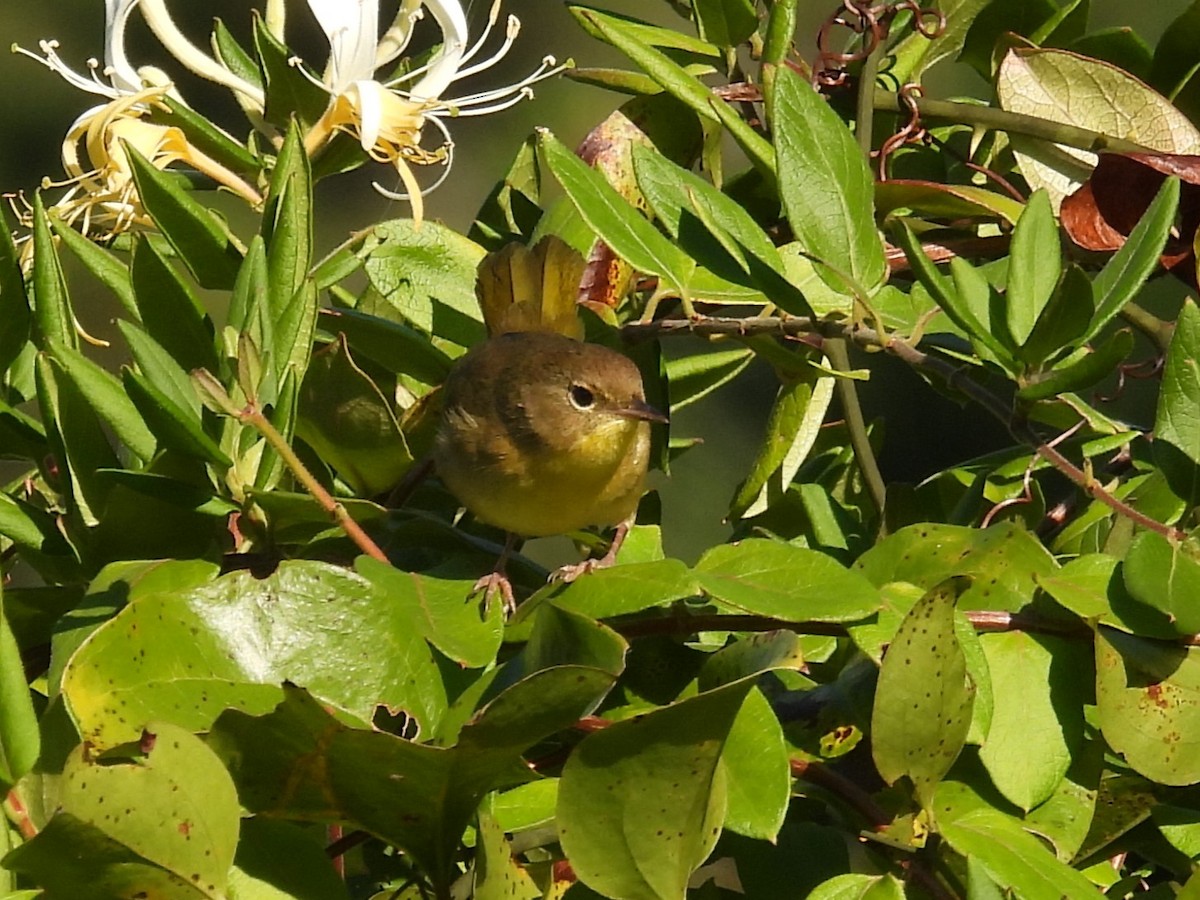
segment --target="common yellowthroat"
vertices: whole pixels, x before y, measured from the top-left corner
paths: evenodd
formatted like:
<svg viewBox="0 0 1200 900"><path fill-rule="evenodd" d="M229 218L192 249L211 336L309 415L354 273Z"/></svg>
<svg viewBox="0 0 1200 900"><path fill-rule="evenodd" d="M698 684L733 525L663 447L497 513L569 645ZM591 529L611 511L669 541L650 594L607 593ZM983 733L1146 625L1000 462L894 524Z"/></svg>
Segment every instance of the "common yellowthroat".
<svg viewBox="0 0 1200 900"><path fill-rule="evenodd" d="M533 331L501 334L478 344L457 363L443 386L443 410L434 450L436 470L448 488L478 519L524 537L555 535L594 525L621 524L633 514L642 495L650 451L650 422L666 422L666 417L646 402L640 372L628 358L603 346L583 343L559 334ZM512 593L502 575L503 558L494 575L480 580L479 589L499 588L510 606Z"/></svg>

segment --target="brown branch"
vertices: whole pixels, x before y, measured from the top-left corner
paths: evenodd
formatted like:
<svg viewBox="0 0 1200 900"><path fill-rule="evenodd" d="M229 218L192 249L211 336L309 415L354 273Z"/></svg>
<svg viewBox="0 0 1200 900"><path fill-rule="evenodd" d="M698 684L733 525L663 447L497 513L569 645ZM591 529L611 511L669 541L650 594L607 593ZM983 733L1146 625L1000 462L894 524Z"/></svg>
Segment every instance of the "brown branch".
<svg viewBox="0 0 1200 900"><path fill-rule="evenodd" d="M337 860L350 850L370 839L371 835L363 830L354 830L344 834L325 848L325 855L332 860Z"/></svg>
<svg viewBox="0 0 1200 900"><path fill-rule="evenodd" d="M894 335L882 335L872 329L840 322L786 316L777 318L773 317L674 319L624 325L622 335L633 341L685 334L705 336L723 335L741 337L768 334L792 338L815 334L852 340L864 346L883 349L912 366L938 375L955 388L980 405L1005 425L1014 439L1028 446L1086 494L1138 525L1161 535L1174 542L1182 541L1186 535L1183 531L1145 515L1111 494L1089 473L1075 465L1037 434L1028 422L1016 416L1010 404L970 378L963 367L919 349Z"/></svg>
<svg viewBox="0 0 1200 900"><path fill-rule="evenodd" d="M626 638L679 635L710 631L762 632L782 630L803 634L842 637L849 635L847 624L818 621L794 621L755 615L677 614L659 617L608 620L604 623ZM970 610L963 613L977 632L986 633L1017 631L1091 640L1093 630L1084 622L1041 618L1025 614L986 610ZM1183 646L1200 646L1200 635L1183 635L1172 642Z"/></svg>
<svg viewBox="0 0 1200 900"><path fill-rule="evenodd" d="M4 804L4 811L16 827L22 838L28 841L33 839L38 833L38 829L31 817L18 789L14 787L7 794ZM0 827L4 827L2 822Z"/></svg>
<svg viewBox="0 0 1200 900"><path fill-rule="evenodd" d="M288 442L264 414L255 400L249 398L242 408L235 404L220 381L204 368L192 370L192 381L203 402L216 412L234 418L242 424L256 429L297 479L364 554L390 565L388 558L349 513L320 483L305 466Z"/></svg>
<svg viewBox="0 0 1200 900"><path fill-rule="evenodd" d="M800 759L789 759L790 769L794 777L824 788L844 801L862 818L869 824L872 831L882 834L892 823L892 818L875 800L869 793L828 765L820 762ZM895 861L904 871L930 895L940 900L957 900L956 895L945 886L924 864L919 858L913 856Z"/></svg>

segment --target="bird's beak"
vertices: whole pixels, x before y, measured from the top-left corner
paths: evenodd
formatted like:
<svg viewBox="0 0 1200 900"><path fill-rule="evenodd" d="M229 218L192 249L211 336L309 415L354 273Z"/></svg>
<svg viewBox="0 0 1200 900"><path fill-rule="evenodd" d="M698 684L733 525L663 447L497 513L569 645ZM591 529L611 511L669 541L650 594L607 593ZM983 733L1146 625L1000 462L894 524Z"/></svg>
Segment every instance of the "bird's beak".
<svg viewBox="0 0 1200 900"><path fill-rule="evenodd" d="M620 416L632 419L665 424L669 423L669 418L643 400L635 399L628 406L616 411Z"/></svg>

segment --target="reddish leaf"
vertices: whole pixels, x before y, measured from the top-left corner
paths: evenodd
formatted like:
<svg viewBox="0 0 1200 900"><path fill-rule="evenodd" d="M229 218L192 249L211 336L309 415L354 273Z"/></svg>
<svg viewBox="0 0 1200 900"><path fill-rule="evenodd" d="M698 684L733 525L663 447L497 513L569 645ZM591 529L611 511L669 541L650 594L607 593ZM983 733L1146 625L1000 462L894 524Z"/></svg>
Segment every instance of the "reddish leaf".
<svg viewBox="0 0 1200 900"><path fill-rule="evenodd" d="M1195 284L1195 270L1192 248L1192 240L1200 223L1200 156L1152 153L1103 153L1088 182L1063 201L1060 213L1062 225L1074 242L1085 249L1097 251L1112 251L1121 247L1146 210L1166 178L1173 175L1179 177L1183 183L1180 205L1180 234L1169 241L1162 255L1163 266L1190 284Z"/></svg>

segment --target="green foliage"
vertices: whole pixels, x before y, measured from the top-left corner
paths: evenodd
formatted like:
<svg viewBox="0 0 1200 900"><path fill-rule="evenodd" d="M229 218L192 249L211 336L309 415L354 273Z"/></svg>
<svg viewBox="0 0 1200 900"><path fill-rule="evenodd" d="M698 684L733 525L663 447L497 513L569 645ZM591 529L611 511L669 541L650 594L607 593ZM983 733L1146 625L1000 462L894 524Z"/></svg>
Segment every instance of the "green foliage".
<svg viewBox="0 0 1200 900"><path fill-rule="evenodd" d="M1087 0L946 0L944 31L900 8L825 40L833 53L803 61L795 1L695 0L674 28L576 5L578 24L625 55L637 70L575 70L571 77L633 95L576 154L546 129L525 142L466 237L420 215L377 223L335 248L320 247L318 182L373 160L390 162L409 190L414 167L448 162L450 146L430 149L454 104L403 93L447 60L445 46L329 97L345 57L321 69L296 62L274 3L244 46L218 21L210 65L249 115L245 141L172 94L119 99L87 150L96 169L56 202L45 189L0 240L0 454L10 466L0 499L0 790L0 897L339 900L393 897L764 898L1200 896L1200 312L1189 296L1196 283L1196 3L1154 49L1131 32L1089 32ZM652 404L738 422L721 402L755 363L779 382L729 506L730 537L679 559L682 539L647 498L611 566L556 579L515 547L507 571L520 604L512 613L475 590L505 548L505 535L467 514L425 466L439 421L439 388L458 358L487 335L475 283L505 245L556 236L590 262L579 288L589 338L624 348L640 367ZM995 82L995 103L922 99L915 109L930 141L895 141L891 78L920 83L934 62L955 58ZM100 347L77 300L91 281L117 298L116 348ZM674 434L656 434L655 460L707 453L675 418ZM1143 167L1116 189L1097 174L1097 146ZM939 391L960 403L953 435L924 421ZM915 421L920 459L896 460L895 441ZM249 208L230 216L209 190L215 182ZM508 271L519 301L540 288ZM577 532L577 543L602 552L605 536ZM925 379L889 380L903 366Z"/></svg>

